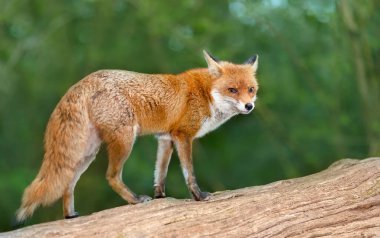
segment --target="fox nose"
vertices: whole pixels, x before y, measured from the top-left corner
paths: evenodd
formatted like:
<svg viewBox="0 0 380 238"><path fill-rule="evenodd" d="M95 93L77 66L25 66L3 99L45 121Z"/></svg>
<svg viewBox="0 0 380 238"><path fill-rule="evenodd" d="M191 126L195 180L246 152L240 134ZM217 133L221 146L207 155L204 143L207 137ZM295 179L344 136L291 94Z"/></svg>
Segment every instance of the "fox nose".
<svg viewBox="0 0 380 238"><path fill-rule="evenodd" d="M246 103L248 104L245 104L245 110L246 108L249 112L253 107L254 106L250 103Z"/></svg>

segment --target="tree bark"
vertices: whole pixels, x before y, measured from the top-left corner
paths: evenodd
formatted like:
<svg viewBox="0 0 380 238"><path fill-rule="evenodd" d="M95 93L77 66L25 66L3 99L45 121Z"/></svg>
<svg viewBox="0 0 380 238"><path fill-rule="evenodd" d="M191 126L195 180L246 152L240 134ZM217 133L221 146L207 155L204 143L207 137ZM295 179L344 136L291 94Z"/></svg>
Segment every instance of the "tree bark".
<svg viewBox="0 0 380 238"><path fill-rule="evenodd" d="M0 237L153 237L290 237L371 237L380 236L380 158L370 158L363 160L344 159L337 162L324 171L305 177L275 182L264 186L257 186L230 191L215 192L209 201L198 202L187 200L179 200L171 198L159 199L143 204L123 206L99 212L70 220L61 220L32 226L1 234Z"/></svg>

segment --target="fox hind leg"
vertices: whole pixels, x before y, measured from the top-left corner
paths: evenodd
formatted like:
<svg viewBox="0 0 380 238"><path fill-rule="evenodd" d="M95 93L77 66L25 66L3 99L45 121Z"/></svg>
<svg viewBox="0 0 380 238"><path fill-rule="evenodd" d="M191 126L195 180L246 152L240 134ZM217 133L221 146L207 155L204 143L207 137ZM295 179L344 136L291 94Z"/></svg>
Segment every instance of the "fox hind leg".
<svg viewBox="0 0 380 238"><path fill-rule="evenodd" d="M75 211L74 202L74 190L77 182L82 174L86 171L89 166L95 159L100 147L101 141L95 129L91 125L89 135L87 142L87 147L83 158L77 167L75 171L76 171L74 176L72 180L68 186L64 191L63 198L63 209L64 217L67 219L78 217L80 214Z"/></svg>
<svg viewBox="0 0 380 238"><path fill-rule="evenodd" d="M69 185L65 190L63 196L63 207L64 217L67 219L74 218L79 216L79 213L76 212L74 206L74 189L80 177L83 173L88 167L95 158L96 153L93 156L85 158L85 159L84 163L80 165L80 167L77 171L73 179Z"/></svg>
<svg viewBox="0 0 380 238"><path fill-rule="evenodd" d="M154 176L154 197L157 198L162 198L166 197L165 190L165 181L168 169L168 168L173 150L173 142L169 139L158 138L158 143L157 158L156 162Z"/></svg>
<svg viewBox="0 0 380 238"><path fill-rule="evenodd" d="M128 158L132 149L135 139L137 135L137 126L128 126L120 128L112 134L112 138L108 138L109 142L107 147L109 160L109 163L106 176L109 183L113 190L119 194L120 196L131 204L134 204L144 202L151 200L150 196L142 195L136 195L126 186L122 180L122 173L123 167L125 162Z"/></svg>

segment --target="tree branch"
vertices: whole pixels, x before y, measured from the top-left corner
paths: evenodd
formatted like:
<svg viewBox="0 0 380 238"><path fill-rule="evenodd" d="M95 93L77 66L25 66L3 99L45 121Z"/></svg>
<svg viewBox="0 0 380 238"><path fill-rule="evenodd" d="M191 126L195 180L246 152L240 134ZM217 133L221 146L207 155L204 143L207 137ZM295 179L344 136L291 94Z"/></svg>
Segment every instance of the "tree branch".
<svg viewBox="0 0 380 238"><path fill-rule="evenodd" d="M222 237L315 237L319 236L338 237L372 237L380 234L380 158L370 158L362 161L349 159L340 160L332 165L326 170L310 176L275 182L271 184L215 193L209 201L199 202L169 198L154 200L144 204L123 206L70 220L62 220L35 225L14 231L1 234L0 237L153 237L197 237L201 236Z"/></svg>

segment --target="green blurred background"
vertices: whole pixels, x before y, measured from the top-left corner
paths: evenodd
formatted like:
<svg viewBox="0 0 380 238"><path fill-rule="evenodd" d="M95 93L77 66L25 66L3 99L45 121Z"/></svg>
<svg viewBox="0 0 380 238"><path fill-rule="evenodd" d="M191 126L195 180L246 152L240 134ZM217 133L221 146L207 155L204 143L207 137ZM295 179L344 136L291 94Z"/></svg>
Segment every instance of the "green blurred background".
<svg viewBox="0 0 380 238"><path fill-rule="evenodd" d="M193 0L167 0L163 1L133 0L69 0L63 1L41 0L1 0L0 6L0 231L9 230L13 214L19 205L23 190L37 174L43 155L43 138L45 126L54 107L70 86L86 75L99 69L114 68L149 73L178 73L190 68L206 66L201 52L205 47L217 57L239 63L256 53L260 55L258 78L261 88L254 113L235 117L216 131L197 141L194 147L195 168L199 184L204 190L215 191L265 184L273 181L307 175L324 169L336 160L347 157L360 159L370 156L380 156L380 90L379 86L380 64L380 1L372 0L353 1L311 0ZM105 177L107 158L103 148L95 161L81 178L76 188L76 209L82 215L126 204L108 185ZM152 195L156 142L152 136L138 138L130 159L126 163L123 179L136 193ZM176 155L170 165L167 183L167 195L178 198L189 198ZM48 208L38 209L28 225L62 218L61 201Z"/></svg>

